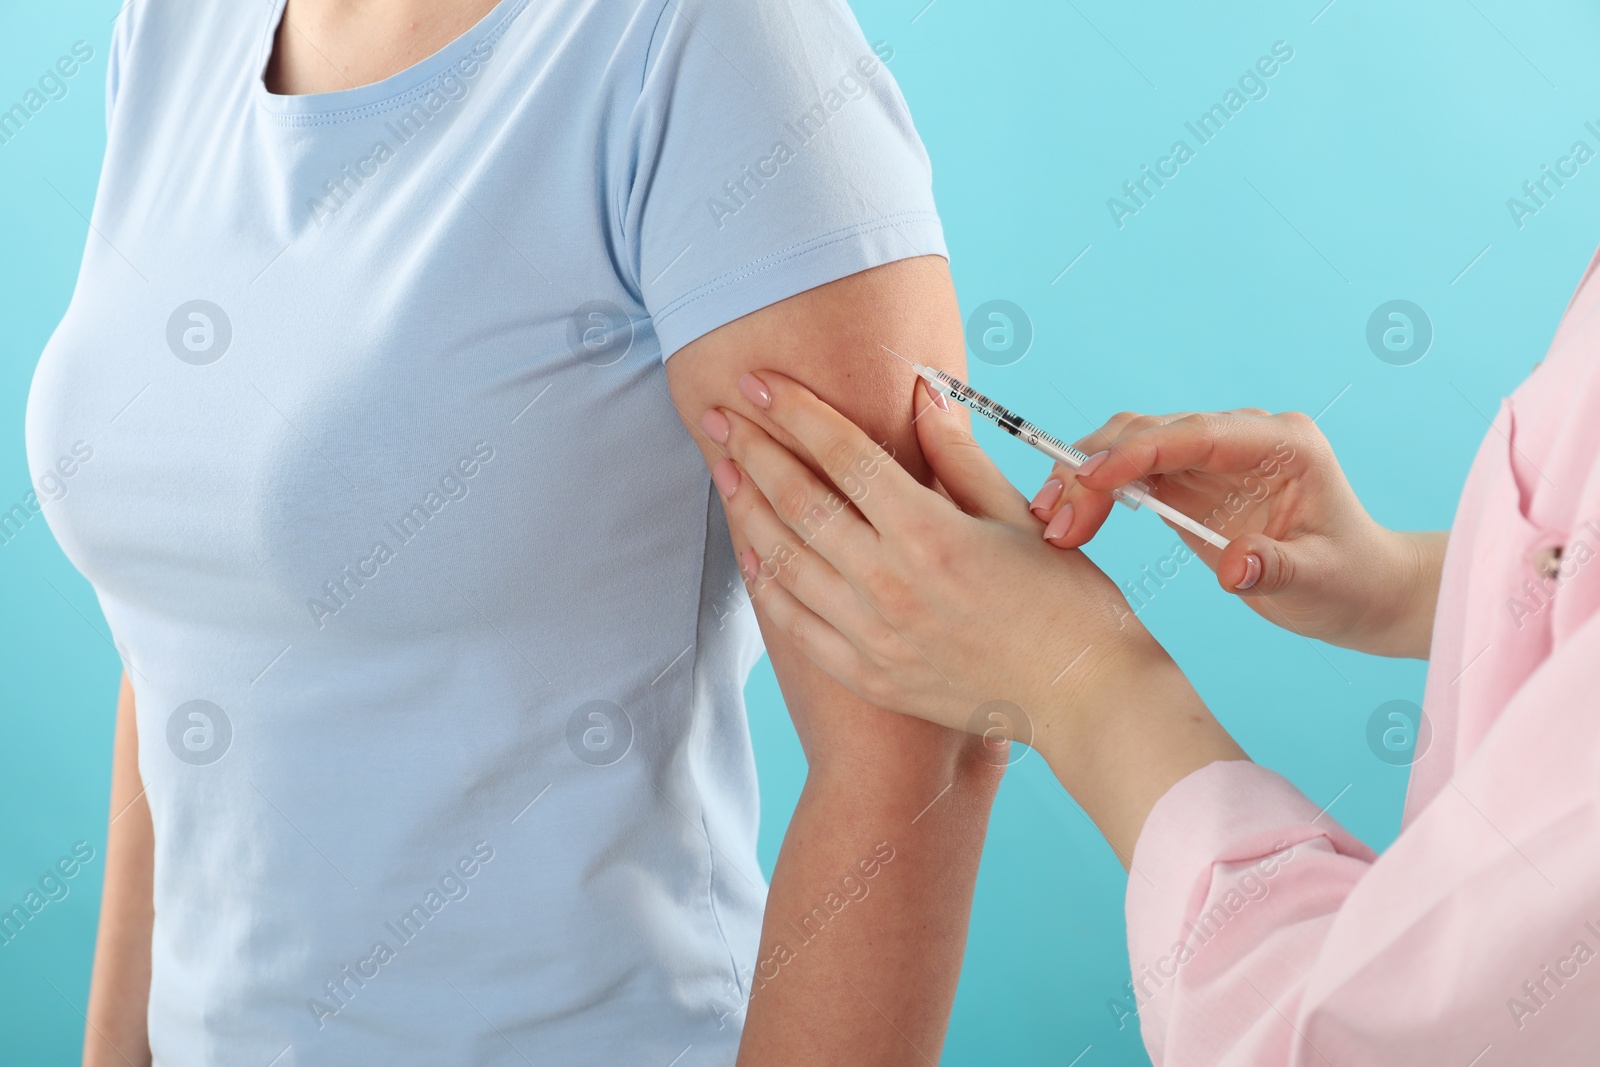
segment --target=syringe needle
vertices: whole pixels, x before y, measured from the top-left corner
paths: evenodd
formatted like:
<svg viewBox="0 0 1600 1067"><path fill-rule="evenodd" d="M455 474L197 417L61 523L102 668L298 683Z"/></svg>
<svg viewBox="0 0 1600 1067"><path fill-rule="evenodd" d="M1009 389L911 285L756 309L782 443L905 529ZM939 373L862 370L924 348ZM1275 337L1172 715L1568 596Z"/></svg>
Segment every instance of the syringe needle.
<svg viewBox="0 0 1600 1067"><path fill-rule="evenodd" d="M1025 443L1074 471L1088 459L1080 450L1056 438L980 393L950 374L914 363L886 346L880 346L906 362L931 385ZM1120 503L1133 510L1145 505L1169 521L1219 549L1227 549L1229 541L1203 525L1155 498L1148 483L1137 479L1114 491L1112 495Z"/></svg>
<svg viewBox="0 0 1600 1067"><path fill-rule="evenodd" d="M880 344L880 348L916 369L919 365L912 361L885 345Z"/></svg>

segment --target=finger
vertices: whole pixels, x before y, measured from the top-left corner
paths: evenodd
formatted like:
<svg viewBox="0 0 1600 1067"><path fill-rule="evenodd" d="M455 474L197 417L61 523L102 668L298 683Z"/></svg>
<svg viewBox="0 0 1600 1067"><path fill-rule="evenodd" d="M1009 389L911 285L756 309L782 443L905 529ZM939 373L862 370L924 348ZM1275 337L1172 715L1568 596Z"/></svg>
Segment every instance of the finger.
<svg viewBox="0 0 1600 1067"><path fill-rule="evenodd" d="M955 417L948 400L924 381L917 382L918 406L922 411L915 421L919 443L924 455L939 483L958 507L972 515L1015 521L1026 515L1026 501L974 439L965 420Z"/></svg>
<svg viewBox="0 0 1600 1067"><path fill-rule="evenodd" d="M802 541L779 518L751 479L740 478L730 494L725 488L735 481L720 470L717 479L731 523L739 530L757 556L756 583L776 583L831 626L847 634L860 632L871 609L863 603L852 585L819 553Z"/></svg>
<svg viewBox="0 0 1600 1067"><path fill-rule="evenodd" d="M1049 481L1035 500L1034 514L1047 525L1042 535L1047 542L1062 548L1080 548L1096 536L1114 507L1115 499L1108 491L1091 488L1083 484L1080 468L1058 465L1054 488ZM1081 439L1075 447L1090 454L1091 461L1101 453L1117 451L1120 440L1188 417L1189 413L1150 415L1123 412L1114 416L1099 430Z"/></svg>
<svg viewBox="0 0 1600 1067"><path fill-rule="evenodd" d="M1077 500L1068 495L1068 490L1076 484L1077 466L1057 461L1046 480L1030 502L1029 509L1040 521L1048 523L1063 505L1069 502L1076 504ZM1086 455L1091 455L1107 449L1134 424L1141 428L1160 424L1159 418L1130 412L1120 412L1109 419L1103 426L1078 440L1073 446Z"/></svg>
<svg viewBox="0 0 1600 1067"><path fill-rule="evenodd" d="M748 476L755 500L740 500L737 491L727 495L732 509L743 514L763 510L770 512L804 543L813 546L836 567L851 569L858 558L876 548L877 534L843 496L824 483L814 472L753 421L726 409L711 409L701 422L711 437L726 448L738 471Z"/></svg>
<svg viewBox="0 0 1600 1067"><path fill-rule="evenodd" d="M786 635L796 649L841 683L851 687L850 677L860 668L861 658L855 647L834 627L810 609L790 591L775 580L762 578L762 564L754 549L746 548L741 554L740 564L753 605L759 609L766 626Z"/></svg>
<svg viewBox="0 0 1600 1067"><path fill-rule="evenodd" d="M1059 505L1049 516L1041 535L1048 543L1061 548L1077 548L1089 542L1098 532L1114 507L1114 499L1109 493L1090 491L1073 481L1069 483L1060 497Z"/></svg>
<svg viewBox="0 0 1600 1067"><path fill-rule="evenodd" d="M1159 425L1122 434L1106 449L1090 457L1078 471L1077 480L1086 488L1105 492L1149 475L1189 471L1213 473L1240 473L1274 460L1287 463L1296 453L1289 442L1300 435L1299 414L1263 417L1217 413L1188 414Z"/></svg>
<svg viewBox="0 0 1600 1067"><path fill-rule="evenodd" d="M879 531L894 525L898 517L918 513L938 501L938 495L918 482L850 420L815 396L810 390L779 372L765 371L746 375L740 380L739 388L781 432L788 434Z"/></svg>
<svg viewBox="0 0 1600 1067"><path fill-rule="evenodd" d="M1314 553L1305 545L1280 542L1262 534L1251 532L1235 538L1221 554L1214 567L1218 582L1224 590L1246 596L1269 596L1292 589L1301 575L1316 572Z"/></svg>
<svg viewBox="0 0 1600 1067"><path fill-rule="evenodd" d="M1136 430L1160 424L1163 420L1161 416L1140 414L1135 412L1123 411L1114 415L1101 427L1076 441L1074 446L1087 455L1091 455L1110 447L1111 443L1130 432L1130 427ZM1075 468L1067 467L1066 469L1070 474Z"/></svg>

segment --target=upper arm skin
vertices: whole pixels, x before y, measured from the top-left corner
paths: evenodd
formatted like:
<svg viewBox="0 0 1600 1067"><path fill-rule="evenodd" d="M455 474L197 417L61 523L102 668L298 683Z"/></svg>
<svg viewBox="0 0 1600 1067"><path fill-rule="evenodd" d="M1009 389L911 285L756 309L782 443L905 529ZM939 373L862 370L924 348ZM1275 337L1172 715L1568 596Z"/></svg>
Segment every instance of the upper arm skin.
<svg viewBox="0 0 1600 1067"><path fill-rule="evenodd" d="M738 379L749 370L776 369L805 384L886 448L905 469L925 482L930 476L912 425L915 375L907 364L884 350L884 346L918 362L964 376L963 335L952 282L944 258L931 256L892 262L810 290L734 321L687 345L666 362L667 378L675 404L710 466L724 455L699 427L701 414L713 405L737 410L778 433L737 389ZM881 774L886 753L911 752L924 762L936 751L953 761L967 748L965 738L943 728L866 706L787 645L786 636L762 622L762 634L811 767L870 767ZM734 530L734 549L741 551L748 543Z"/></svg>
<svg viewBox="0 0 1600 1067"><path fill-rule="evenodd" d="M825 1067L862 1063L914 1066L938 1060L961 967L973 890L1000 768L985 759L980 739L866 704L806 659L783 632L770 625L759 602L756 609L767 649L808 761L806 780L774 868L740 1050L740 1065ZM667 378L680 413L710 466L723 454L700 428L700 417L712 405L737 410L774 430L739 392L736 382L747 371L773 368L802 382L857 423L918 478L930 477L915 436L911 369L880 346L959 374L965 342L945 260L927 257L877 267L805 292L726 325L682 349L667 362ZM841 876L875 853L895 860L873 879L870 902L841 913L815 941L796 939L821 902L835 898ZM748 547L739 530L732 531L736 550Z"/></svg>

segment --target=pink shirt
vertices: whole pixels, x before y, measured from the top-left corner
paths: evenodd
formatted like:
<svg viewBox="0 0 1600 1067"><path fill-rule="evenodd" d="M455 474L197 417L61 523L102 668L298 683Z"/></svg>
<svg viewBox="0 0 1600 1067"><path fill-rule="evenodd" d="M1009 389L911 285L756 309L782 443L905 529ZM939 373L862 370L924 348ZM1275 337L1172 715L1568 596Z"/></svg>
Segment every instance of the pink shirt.
<svg viewBox="0 0 1600 1067"><path fill-rule="evenodd" d="M1570 304L1546 359L1501 407L1469 475L1447 552L1424 706L1434 735L1413 768L1401 835L1377 857L1283 778L1248 762L1214 763L1179 782L1155 805L1135 849L1127 896L1128 937L1142 1035L1156 1065L1540 1067L1600 1063L1600 599L1600 340L1600 282L1595 281L1597 254Z"/></svg>

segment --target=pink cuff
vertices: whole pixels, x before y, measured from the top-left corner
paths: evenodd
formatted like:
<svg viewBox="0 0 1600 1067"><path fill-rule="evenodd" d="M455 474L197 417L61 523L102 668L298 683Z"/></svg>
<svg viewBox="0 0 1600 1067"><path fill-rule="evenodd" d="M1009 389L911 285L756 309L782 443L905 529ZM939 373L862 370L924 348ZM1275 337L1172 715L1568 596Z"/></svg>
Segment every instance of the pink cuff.
<svg viewBox="0 0 1600 1067"><path fill-rule="evenodd" d="M1309 841L1331 851L1371 862L1376 856L1283 777L1250 761L1217 761L1188 775L1168 790L1151 810L1132 855L1126 901L1127 928L1131 960L1154 960L1170 953L1175 943L1190 939L1190 926L1206 904L1218 866L1253 863ZM1163 996L1157 996L1150 1012L1141 1007L1141 1023L1147 1039L1159 1046Z"/></svg>

